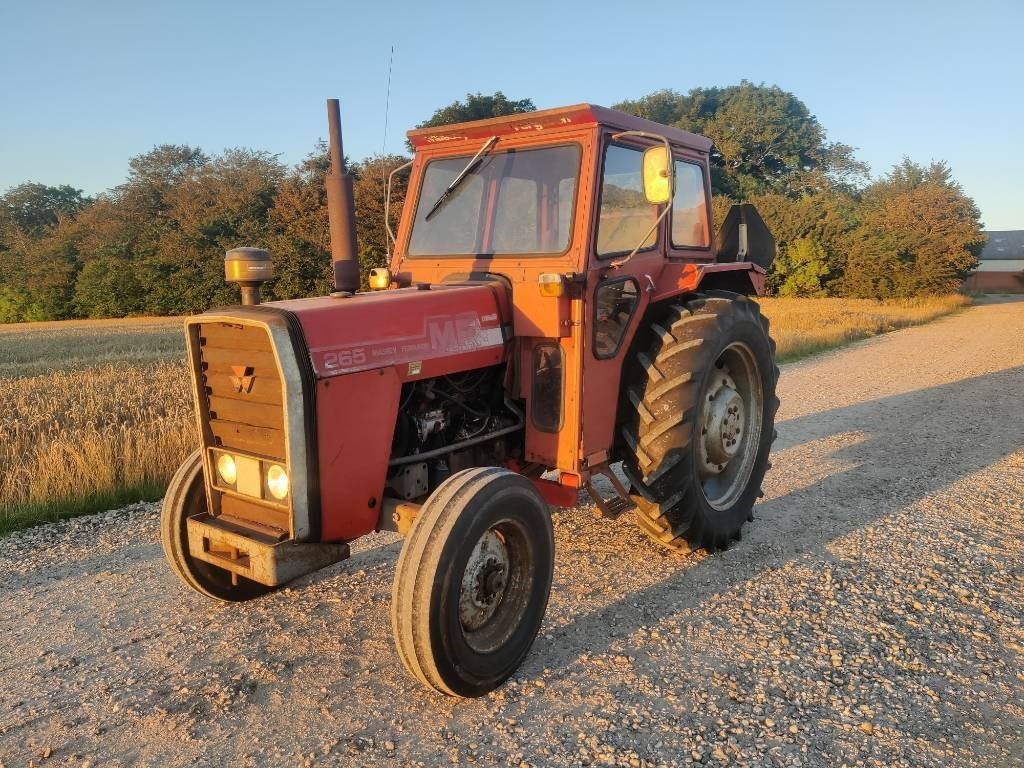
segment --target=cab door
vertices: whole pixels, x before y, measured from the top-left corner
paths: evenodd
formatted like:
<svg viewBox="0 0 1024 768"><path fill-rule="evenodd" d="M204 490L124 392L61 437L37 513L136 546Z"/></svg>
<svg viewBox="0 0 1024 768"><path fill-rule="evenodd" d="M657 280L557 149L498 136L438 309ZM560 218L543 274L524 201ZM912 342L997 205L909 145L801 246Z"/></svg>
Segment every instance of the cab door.
<svg viewBox="0 0 1024 768"><path fill-rule="evenodd" d="M642 156L647 144L615 142L608 136L603 150L591 240L592 244L586 285L582 328L581 463L585 469L603 463L610 458L620 394L622 364L665 264L668 216L655 226L662 209L647 202L642 185Z"/></svg>

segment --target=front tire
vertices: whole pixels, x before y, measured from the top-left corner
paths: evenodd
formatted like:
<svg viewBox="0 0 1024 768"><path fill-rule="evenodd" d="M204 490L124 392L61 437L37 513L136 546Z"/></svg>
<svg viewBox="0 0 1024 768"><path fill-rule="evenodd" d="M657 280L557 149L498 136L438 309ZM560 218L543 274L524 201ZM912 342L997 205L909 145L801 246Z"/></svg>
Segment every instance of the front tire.
<svg viewBox="0 0 1024 768"><path fill-rule="evenodd" d="M624 470L632 483L639 527L660 544L679 553L696 548L723 549L739 536L744 522L749 521L767 469L777 407L776 386L778 374L768 322L754 302L739 294L716 291L668 306L637 339L625 381L620 449Z"/></svg>
<svg viewBox="0 0 1024 768"><path fill-rule="evenodd" d="M541 626L550 591L554 560L553 530L548 506L530 480L502 468L464 469L441 484L420 510L398 560L392 596L392 627L399 655L407 670L428 687L451 696L476 697L493 690L514 673L527 654Z"/></svg>
<svg viewBox="0 0 1024 768"><path fill-rule="evenodd" d="M172 478L163 501L160 524L162 545L167 560L173 572L190 588L208 597L228 602L246 601L263 595L273 589L241 577L237 577L234 584L230 572L193 558L189 552L187 530L187 518L206 512L207 505L202 456L198 449L188 457Z"/></svg>

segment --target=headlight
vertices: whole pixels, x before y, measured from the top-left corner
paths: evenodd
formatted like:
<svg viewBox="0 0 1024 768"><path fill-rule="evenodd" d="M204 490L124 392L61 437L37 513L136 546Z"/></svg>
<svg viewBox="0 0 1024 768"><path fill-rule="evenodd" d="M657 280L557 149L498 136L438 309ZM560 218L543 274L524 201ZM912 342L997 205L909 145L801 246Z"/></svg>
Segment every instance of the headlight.
<svg viewBox="0 0 1024 768"><path fill-rule="evenodd" d="M217 472L222 481L228 485L234 485L237 480L237 468L233 457L228 454L220 454L217 459L216 466Z"/></svg>
<svg viewBox="0 0 1024 768"><path fill-rule="evenodd" d="M289 479L286 471L282 466L274 464L267 469L266 478L267 489L274 498L280 500L287 498L289 491Z"/></svg>

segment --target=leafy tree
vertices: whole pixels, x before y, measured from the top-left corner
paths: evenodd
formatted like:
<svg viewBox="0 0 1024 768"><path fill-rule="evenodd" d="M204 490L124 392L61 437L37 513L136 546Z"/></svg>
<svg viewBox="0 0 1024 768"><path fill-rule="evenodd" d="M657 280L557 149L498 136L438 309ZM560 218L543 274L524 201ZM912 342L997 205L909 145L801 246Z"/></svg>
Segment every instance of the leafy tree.
<svg viewBox="0 0 1024 768"><path fill-rule="evenodd" d="M268 213L272 232L267 242L275 261L275 279L268 287L269 295L276 298L297 298L316 293L323 294L331 290L333 275L330 265L329 228L324 181L330 163L326 143L320 142L314 151L288 173L279 185L273 206Z"/></svg>
<svg viewBox="0 0 1024 768"><path fill-rule="evenodd" d="M299 165L286 169L274 154L240 148L211 156L188 145L161 145L132 159L126 182L92 200L73 187L24 183L0 195L0 322L145 313L160 314L195 312L216 304L237 302L237 289L223 282L223 251L247 243L271 249L278 278L267 287L267 298L292 298L327 292L331 282L328 224L324 178L329 163L322 143ZM743 82L735 86L693 89L685 95L667 89L618 105L620 109L711 136L714 218L721 223L730 204L742 200L756 204L779 244L779 255L768 277L769 288L782 295L906 296L950 291L975 263L983 243L978 211L942 162L924 166L906 160L865 188L866 169L845 145L829 142L822 126L799 99L780 88ZM389 209L385 213L385 181L406 157L380 154L348 165L354 178L358 249L363 274L385 263L388 246L384 217L396 225L406 196L407 174L398 174ZM532 111L532 100L510 100L498 91L491 96L476 93L436 111L421 127Z"/></svg>
<svg viewBox="0 0 1024 768"><path fill-rule="evenodd" d="M76 216L89 205L90 201L81 191L65 185L56 187L35 183L25 183L12 188L0 197L0 316L3 322L57 319L70 316L72 310L68 303L78 266L76 251L67 236Z"/></svg>
<svg viewBox="0 0 1024 768"><path fill-rule="evenodd" d="M216 304L237 302L237 287L226 285L223 276L223 253L234 247L263 243L270 233L267 221L277 188L286 171L275 155L251 150L228 150L204 163L182 178L180 183L168 194L168 216L171 226L161 234L154 262L169 265L172 274L162 295L157 291L157 297L174 306L173 312L197 312Z"/></svg>
<svg viewBox="0 0 1024 768"><path fill-rule="evenodd" d="M944 293L956 290L967 273L975 267L986 238L981 231L980 211L954 179L946 162L934 162L924 167L905 158L888 175L870 185L864 192L859 211L860 223L846 238L848 255L843 276L835 285L842 295L882 298Z"/></svg>
<svg viewBox="0 0 1024 768"><path fill-rule="evenodd" d="M73 304L77 315L96 318L107 317L121 317L143 313L146 307L147 287L142 284L138 271L130 258L112 248L108 253L96 256L85 264L75 280Z"/></svg>
<svg viewBox="0 0 1024 768"><path fill-rule="evenodd" d="M745 80L738 85L725 87L695 88L685 95L671 90L658 91L635 101L621 102L614 108L705 135L713 140L712 162L713 192L741 199L770 192L792 195L822 190L834 186L853 187L866 175L867 167L855 160L851 146L827 141L825 130L800 99L776 86L757 85Z"/></svg>
<svg viewBox="0 0 1024 768"><path fill-rule="evenodd" d="M808 297L824 295L823 279L830 274L830 268L825 249L819 242L809 237L799 237L780 250L768 279L768 287L783 297Z"/></svg>
<svg viewBox="0 0 1024 768"><path fill-rule="evenodd" d="M842 273L846 252L846 235L857 225L857 200L849 195L827 190L794 198L778 194L757 195L751 198L776 240L779 254L768 275L768 285L771 290L780 290L790 265L785 263L785 252L789 246L805 240L819 248L827 269L820 276L822 288Z"/></svg>
<svg viewBox="0 0 1024 768"><path fill-rule="evenodd" d="M74 316L71 302L74 282L79 266L73 244L63 231L57 230L39 239L28 241L12 251L0 254L0 270L3 286L14 290L7 298L21 297L13 304L21 308L16 321L36 321L62 319Z"/></svg>
<svg viewBox="0 0 1024 768"><path fill-rule="evenodd" d="M125 183L113 190L120 206L138 216L141 224L156 224L168 207L167 196L189 176L208 161L208 157L199 149L184 145L158 145L148 152L129 159L129 176Z"/></svg>
<svg viewBox="0 0 1024 768"><path fill-rule="evenodd" d="M10 239L20 235L31 238L39 237L56 226L62 218L73 218L91 202L80 190L67 185L55 187L32 182L27 182L11 188L0 197L0 249Z"/></svg>
<svg viewBox="0 0 1024 768"><path fill-rule="evenodd" d="M531 99L510 100L499 90L492 95L467 93L465 101L456 101L435 111L432 116L425 121L418 124L417 128L432 127L535 111L535 106ZM411 152L413 147L407 141L407 149Z"/></svg>

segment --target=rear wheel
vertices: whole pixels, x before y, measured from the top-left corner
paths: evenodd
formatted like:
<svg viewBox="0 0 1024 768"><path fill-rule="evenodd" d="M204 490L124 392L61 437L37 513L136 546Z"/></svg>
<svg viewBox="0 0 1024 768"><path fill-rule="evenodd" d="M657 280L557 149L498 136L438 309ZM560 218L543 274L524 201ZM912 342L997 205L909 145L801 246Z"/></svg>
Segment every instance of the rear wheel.
<svg viewBox="0 0 1024 768"><path fill-rule="evenodd" d="M232 573L194 558L189 553L187 530L187 518L207 511L207 502L201 452L197 450L189 456L174 475L169 485L162 505L160 526L163 549L168 562L175 574L191 588L208 597L231 602L248 600L266 594L271 588L241 577L236 578L237 583L232 583Z"/></svg>
<svg viewBox="0 0 1024 768"><path fill-rule="evenodd" d="M756 303L739 294L717 291L672 305L639 336L627 374L620 435L624 470L632 483L639 527L662 545L684 553L696 547L724 548L739 535L744 522L752 518L752 508L766 473L778 401L775 393L778 374L767 320L762 316Z"/></svg>
<svg viewBox="0 0 1024 768"><path fill-rule="evenodd" d="M398 560L392 596L392 625L399 655L407 670L428 687L448 695L468 697L481 696L504 682L521 664L538 633L545 612L553 574L554 550L553 533L549 508L533 485L522 476L499 468L475 468L459 472L440 485L419 512Z"/></svg>

